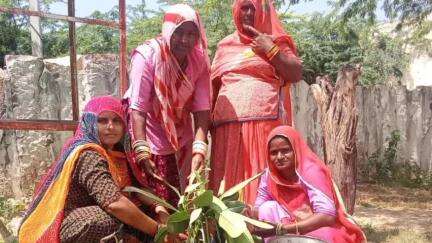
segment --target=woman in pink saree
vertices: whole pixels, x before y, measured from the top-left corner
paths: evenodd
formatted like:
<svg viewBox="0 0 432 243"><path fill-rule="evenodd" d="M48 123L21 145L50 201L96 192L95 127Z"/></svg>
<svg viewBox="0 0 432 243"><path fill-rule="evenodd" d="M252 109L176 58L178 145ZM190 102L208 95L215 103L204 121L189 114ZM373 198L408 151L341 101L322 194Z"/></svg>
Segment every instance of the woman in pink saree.
<svg viewBox="0 0 432 243"><path fill-rule="evenodd" d="M177 195L164 184L161 180L179 188L184 188L191 168L195 168L203 163L207 150L207 137L210 109L210 85L209 81L210 67L207 51L207 42L205 32L199 14L186 4L176 4L167 9L164 16L161 35L145 42L132 52L130 79L131 84L125 95L129 108L129 124L132 136L132 146L136 156L131 164L136 177L144 186L148 184L158 195L174 204L178 199ZM194 126L192 126L191 113L194 119Z"/></svg>
<svg viewBox="0 0 432 243"><path fill-rule="evenodd" d="M210 187L217 191L222 180L227 189L238 183L262 171L265 166L265 140L269 132L275 127L282 124L292 125L290 90L290 84L299 81L301 77L301 60L297 57L295 44L289 35L285 32L274 8L272 0L235 0L233 8L233 15L237 31L223 39L219 44L212 66L211 79L213 90L213 105L212 116L214 129L212 133L212 152L210 178ZM255 180L240 194L243 201L249 204L254 203L258 184Z"/></svg>
<svg viewBox="0 0 432 243"><path fill-rule="evenodd" d="M329 243L346 243L366 242L365 236L359 227L353 222L345 211L343 203L338 197L337 190L333 183L330 171L324 164L309 148L296 130L289 126L279 126L269 133L266 146L268 167L261 179L255 206L259 219L277 224L276 232L268 232L262 235L268 236L276 234L299 234L311 236L325 241Z"/></svg>

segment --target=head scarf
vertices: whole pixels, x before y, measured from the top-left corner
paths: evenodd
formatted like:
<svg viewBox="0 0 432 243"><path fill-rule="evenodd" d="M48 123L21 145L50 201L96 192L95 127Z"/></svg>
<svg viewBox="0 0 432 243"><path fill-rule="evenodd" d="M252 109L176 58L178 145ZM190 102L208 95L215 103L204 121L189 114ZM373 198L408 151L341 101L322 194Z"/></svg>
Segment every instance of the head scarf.
<svg viewBox="0 0 432 243"><path fill-rule="evenodd" d="M270 141L277 136L281 136L287 139L290 143L294 151L296 174L300 176L309 184L323 193L334 201L336 207L339 226L344 226L355 242L360 242L365 239L361 229L355 224L349 220L343 204L337 197L333 183L330 171L318 157L307 145L296 130L289 126L279 126L272 130L268 137L267 144L269 147ZM304 200L309 200L306 192L302 189L300 184L285 179L277 170L274 164L269 161L269 148L268 146L267 151L268 166L270 174L269 185L270 192L277 201L290 211L293 212L304 203Z"/></svg>
<svg viewBox="0 0 432 243"><path fill-rule="evenodd" d="M154 81L155 93L157 98L153 105L154 111L158 120L160 121L165 130L167 137L174 149L178 150L179 146L177 135L177 125L179 127L186 123L190 112L185 108L191 100L192 95L195 89L195 85L185 74L181 69L179 64L170 50L170 41L173 34L178 27L186 22L193 22L197 28L200 37L195 46L188 55L188 65L204 65L205 70L210 74L210 63L207 52L207 40L203 24L199 14L189 6L184 4L176 4L168 8L164 15L161 35L154 39L147 41L142 45L138 47L135 51L145 54L145 48L149 46L155 51L155 72Z"/></svg>
<svg viewBox="0 0 432 243"><path fill-rule="evenodd" d="M296 48L294 43L292 39L285 31L282 24L279 19L272 0L235 0L233 7L233 16L237 31L241 42L247 44L251 42L252 38L250 37L244 32L242 23L240 17L240 13L242 4L246 2L251 2L255 8L254 26L252 26L260 32L267 34L273 37L276 44L285 43L288 45L295 55L296 53Z"/></svg>
<svg viewBox="0 0 432 243"><path fill-rule="evenodd" d="M119 99L109 96L101 96L90 100L85 107L77 128L73 137L68 140L63 147L61 154L58 160L54 162L35 190L35 195L33 200L26 212L23 219L21 227L23 226L27 218L33 213L54 183L60 179L64 167L67 167L67 163L76 163L69 158L80 145L91 145L100 151L104 151L109 163L115 160L111 160L111 155L104 150L100 141L98 131L98 124L97 122L99 114L104 111L111 111L117 114L122 120L126 131L126 121L124 109ZM56 213L57 220L53 222L46 222L51 226L40 237L40 239L55 239L57 242L58 230L60 229L61 221L63 217L63 211L61 208L60 211ZM109 165L110 172L113 174L114 181L118 184L123 182L117 176L116 172L120 172L118 167ZM124 159L127 157L114 154L115 159ZM125 135L120 143L124 143L128 140ZM20 236L25 235L26 232L20 232ZM26 227L26 229L32 229L32 225ZM67 187L65 190L60 190L67 193L68 189ZM129 150L126 146L122 149ZM69 187L69 185L64 186Z"/></svg>
<svg viewBox="0 0 432 243"><path fill-rule="evenodd" d="M69 155L77 146L88 143L92 143L101 145L99 138L97 120L100 113L104 111L111 111L117 114L122 120L126 130L126 118L123 106L120 100L111 96L99 96L91 99L86 105L77 128L73 136L63 146L60 157L53 165L45 176L45 177L36 189L35 196L36 199L38 194L43 192L61 171L61 170L66 159ZM126 136L122 139L125 140ZM120 142L124 144L124 141Z"/></svg>

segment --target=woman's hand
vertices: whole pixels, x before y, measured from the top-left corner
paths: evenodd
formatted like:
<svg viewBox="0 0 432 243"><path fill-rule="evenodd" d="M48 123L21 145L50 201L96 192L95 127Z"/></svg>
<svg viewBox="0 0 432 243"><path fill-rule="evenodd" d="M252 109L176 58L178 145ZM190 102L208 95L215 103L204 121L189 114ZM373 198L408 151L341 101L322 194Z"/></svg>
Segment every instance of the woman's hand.
<svg viewBox="0 0 432 243"><path fill-rule="evenodd" d="M187 235L183 233L178 233L180 234L169 234L165 237L164 242L167 243L177 243L186 241L188 239Z"/></svg>
<svg viewBox="0 0 432 243"><path fill-rule="evenodd" d="M251 44L252 49L256 54L265 55L274 45L273 39L272 36L262 33L257 30L253 27L245 24L244 28L248 31L253 34L254 38Z"/></svg>
<svg viewBox="0 0 432 243"><path fill-rule="evenodd" d="M255 219L258 219L258 207L255 207L251 205L246 205L246 207L244 213L245 216Z"/></svg>
<svg viewBox="0 0 432 243"><path fill-rule="evenodd" d="M140 161L140 165L141 163L144 167L145 172L152 177L162 182L163 182L163 178L158 175L158 172L155 163L150 159L146 159L148 160L144 160Z"/></svg>
<svg viewBox="0 0 432 243"><path fill-rule="evenodd" d="M192 158L191 170L191 174L194 171L199 170L197 169L203 168L205 159L203 155L196 153L198 154L194 154Z"/></svg>
<svg viewBox="0 0 432 243"><path fill-rule="evenodd" d="M166 224L169 216L169 214L165 207L161 206L162 205L157 205L155 208L156 218L157 222L161 224Z"/></svg>

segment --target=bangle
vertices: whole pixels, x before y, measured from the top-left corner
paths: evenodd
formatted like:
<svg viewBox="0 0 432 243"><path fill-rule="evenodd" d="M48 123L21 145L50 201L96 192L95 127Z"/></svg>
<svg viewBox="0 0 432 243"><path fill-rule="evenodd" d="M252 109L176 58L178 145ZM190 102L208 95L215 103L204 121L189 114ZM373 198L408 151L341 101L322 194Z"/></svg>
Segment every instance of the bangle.
<svg viewBox="0 0 432 243"><path fill-rule="evenodd" d="M278 46L275 43L266 54L267 59L271 60L280 50Z"/></svg>
<svg viewBox="0 0 432 243"><path fill-rule="evenodd" d="M203 155L204 159L206 157L208 146L205 142L199 140L195 140L192 145L192 155L199 154Z"/></svg>
<svg viewBox="0 0 432 243"><path fill-rule="evenodd" d="M270 49L270 50L266 52L266 53L267 58L270 54L274 52L277 47L276 43L275 45L274 43L273 45Z"/></svg>
<svg viewBox="0 0 432 243"><path fill-rule="evenodd" d="M284 233L284 231L282 227L284 226L282 225L284 224L280 223L278 225L277 223L276 230L276 235L283 235Z"/></svg>
<svg viewBox="0 0 432 243"><path fill-rule="evenodd" d="M270 62L280 51L281 50L277 47L275 50L275 51L272 52L270 56L269 54L267 57Z"/></svg>

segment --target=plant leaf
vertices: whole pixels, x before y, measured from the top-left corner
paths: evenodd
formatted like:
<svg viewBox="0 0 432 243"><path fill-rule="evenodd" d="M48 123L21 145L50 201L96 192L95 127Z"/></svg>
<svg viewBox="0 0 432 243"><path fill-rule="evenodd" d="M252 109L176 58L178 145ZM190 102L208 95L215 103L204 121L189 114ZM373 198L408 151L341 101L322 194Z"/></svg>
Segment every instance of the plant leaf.
<svg viewBox="0 0 432 243"><path fill-rule="evenodd" d="M168 234L168 229L165 225L165 227L160 228L154 238L154 242L159 243L163 243L164 241L165 236Z"/></svg>
<svg viewBox="0 0 432 243"><path fill-rule="evenodd" d="M186 187L185 192L185 193L189 193L193 191L198 188L201 184L202 183L193 183L195 184L190 184Z"/></svg>
<svg viewBox="0 0 432 243"><path fill-rule="evenodd" d="M211 190L206 190L198 196L193 200L193 204L197 206L198 207L205 207L210 206L211 202L212 204L213 195L213 191Z"/></svg>
<svg viewBox="0 0 432 243"><path fill-rule="evenodd" d="M164 200L160 198L152 193L145 190L140 189L135 187L128 186L123 189L124 192L134 192L139 193L146 197L152 201L161 205L174 211L178 211L176 208Z"/></svg>
<svg viewBox="0 0 432 243"><path fill-rule="evenodd" d="M168 217L167 225L168 231L168 232L173 233L181 233L185 231L188 228L189 218L190 217L187 211L183 210L181 211L176 212Z"/></svg>
<svg viewBox="0 0 432 243"><path fill-rule="evenodd" d="M225 203L229 201L238 201L239 197L239 192L237 192L235 193L230 196L225 197L223 198L223 202L225 202Z"/></svg>
<svg viewBox="0 0 432 243"><path fill-rule="evenodd" d="M218 213L218 214L227 209L227 207L224 203L223 201L218 198L214 196L213 196L212 200L212 204L210 206L214 211Z"/></svg>
<svg viewBox="0 0 432 243"><path fill-rule="evenodd" d="M238 237L234 239L233 238L233 242L238 243L254 243L254 240L252 236L248 230L247 232L243 233Z"/></svg>
<svg viewBox="0 0 432 243"><path fill-rule="evenodd" d="M225 210L220 213L218 221L219 226L232 238L236 238L240 236L241 234L246 232L248 230L245 223L242 219L242 218L238 216L239 214L232 212L228 210Z"/></svg>
<svg viewBox="0 0 432 243"><path fill-rule="evenodd" d="M274 227L274 226L268 223L261 221L250 218L245 216L241 214L239 214L239 218L240 217L246 222L254 225L260 228L267 229L273 229Z"/></svg>
<svg viewBox="0 0 432 243"><path fill-rule="evenodd" d="M234 212L239 213L243 212L243 211L245 208L246 207L244 203L239 201L228 201L224 202L226 206L227 206L229 210Z"/></svg>
<svg viewBox="0 0 432 243"><path fill-rule="evenodd" d="M261 176L264 172L265 171L263 171L248 179L240 183L229 189L220 196L220 199L222 199L226 197L228 197L243 189L244 187L252 181L256 179Z"/></svg>
<svg viewBox="0 0 432 243"><path fill-rule="evenodd" d="M190 228L193 223L194 222L198 219L201 214L202 210L202 208L196 208L198 209L194 209L191 214L189 222L189 226Z"/></svg>

